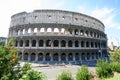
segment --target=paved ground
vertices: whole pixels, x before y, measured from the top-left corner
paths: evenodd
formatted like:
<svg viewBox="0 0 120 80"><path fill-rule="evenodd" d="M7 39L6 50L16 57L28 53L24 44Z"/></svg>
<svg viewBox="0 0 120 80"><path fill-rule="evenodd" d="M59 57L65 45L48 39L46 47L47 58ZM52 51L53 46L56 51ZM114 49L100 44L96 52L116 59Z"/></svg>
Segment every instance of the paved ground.
<svg viewBox="0 0 120 80"><path fill-rule="evenodd" d="M78 69L78 68L82 67L78 65L66 65L58 66L54 66L48 65L50 66L46 65L41 65L43 64L39 65L41 64L32 63L32 68L41 72L42 72L47 76L48 80L55 80L56 77L60 74L62 70L70 70L72 73L74 78L76 73ZM91 71L95 71L95 67L89 67L87 68ZM24 64L23 61L22 64ZM40 67L41 66L43 67Z"/></svg>

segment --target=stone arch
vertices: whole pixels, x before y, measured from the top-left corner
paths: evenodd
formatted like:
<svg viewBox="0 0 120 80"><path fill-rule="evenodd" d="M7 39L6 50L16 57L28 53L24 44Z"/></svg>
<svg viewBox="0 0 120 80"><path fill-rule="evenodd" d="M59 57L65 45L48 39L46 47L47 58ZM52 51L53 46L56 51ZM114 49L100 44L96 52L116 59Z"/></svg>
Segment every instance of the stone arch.
<svg viewBox="0 0 120 80"><path fill-rule="evenodd" d="M68 30L69 35L70 34L72 34L72 29L70 27Z"/></svg>
<svg viewBox="0 0 120 80"><path fill-rule="evenodd" d="M79 47L79 41L76 40L75 43L75 47Z"/></svg>
<svg viewBox="0 0 120 80"><path fill-rule="evenodd" d="M84 47L85 44L84 41L81 41L81 47Z"/></svg>
<svg viewBox="0 0 120 80"><path fill-rule="evenodd" d="M54 47L58 47L59 45L59 41L58 40L54 40L53 45L54 43Z"/></svg>
<svg viewBox="0 0 120 80"><path fill-rule="evenodd" d="M50 53L46 53L45 58L46 61L50 61L51 60Z"/></svg>
<svg viewBox="0 0 120 80"><path fill-rule="evenodd" d="M23 40L20 40L20 47L23 47Z"/></svg>
<svg viewBox="0 0 120 80"><path fill-rule="evenodd" d="M49 47L51 47L52 41L51 40L47 40L46 42L46 46Z"/></svg>
<svg viewBox="0 0 120 80"><path fill-rule="evenodd" d="M88 34L89 34L87 30L85 33L86 38L87 36L88 38Z"/></svg>
<svg viewBox="0 0 120 80"><path fill-rule="evenodd" d="M33 52L30 56L31 61L35 61L36 57L36 54L34 53Z"/></svg>
<svg viewBox="0 0 120 80"><path fill-rule="evenodd" d="M86 45L86 47L89 47L89 42L87 40Z"/></svg>
<svg viewBox="0 0 120 80"><path fill-rule="evenodd" d="M83 36L84 35L84 31L82 30L80 30L80 35Z"/></svg>
<svg viewBox="0 0 120 80"><path fill-rule="evenodd" d="M38 61L43 61L43 53L39 53L38 56Z"/></svg>
<svg viewBox="0 0 120 80"><path fill-rule="evenodd" d="M32 40L32 47L36 47L36 40Z"/></svg>
<svg viewBox="0 0 120 80"><path fill-rule="evenodd" d="M59 57L58 53L54 53L56 54L53 54L53 60L55 61L59 61Z"/></svg>
<svg viewBox="0 0 120 80"><path fill-rule="evenodd" d="M95 42L95 48L97 48L97 42Z"/></svg>
<svg viewBox="0 0 120 80"><path fill-rule="evenodd" d="M67 41L63 40L61 42L61 47L66 47L66 42Z"/></svg>
<svg viewBox="0 0 120 80"><path fill-rule="evenodd" d="M54 34L58 34L59 33L59 29L58 28L54 28Z"/></svg>
<svg viewBox="0 0 120 80"><path fill-rule="evenodd" d="M66 61L66 55L67 54L63 53L61 55L61 61Z"/></svg>
<svg viewBox="0 0 120 80"><path fill-rule="evenodd" d="M47 33L49 33L47 34L52 33L52 28L47 28Z"/></svg>
<svg viewBox="0 0 120 80"><path fill-rule="evenodd" d="M24 60L27 61L28 61L28 53L24 53Z"/></svg>
<svg viewBox="0 0 120 80"><path fill-rule="evenodd" d="M73 55L74 54L70 53L68 55L68 61L72 61L73 59Z"/></svg>
<svg viewBox="0 0 120 80"><path fill-rule="evenodd" d="M31 28L28 28L28 29L27 33L31 33Z"/></svg>
<svg viewBox="0 0 120 80"><path fill-rule="evenodd" d="M22 52L19 52L18 55L19 59L22 60Z"/></svg>
<svg viewBox="0 0 120 80"><path fill-rule="evenodd" d="M74 34L77 35L79 34L78 29L75 29L75 30Z"/></svg>
<svg viewBox="0 0 120 80"><path fill-rule="evenodd" d="M78 61L79 61L79 53L75 53L75 60Z"/></svg>
<svg viewBox="0 0 120 80"><path fill-rule="evenodd" d="M65 28L62 28L61 30L61 34L65 34Z"/></svg>
<svg viewBox="0 0 120 80"><path fill-rule="evenodd" d="M18 41L16 39L15 43L15 47L19 46L18 45Z"/></svg>
<svg viewBox="0 0 120 80"><path fill-rule="evenodd" d="M81 59L84 60L85 60L85 53L82 53L81 55Z"/></svg>
<svg viewBox="0 0 120 80"><path fill-rule="evenodd" d="M91 59L90 58L90 53L87 53L87 60Z"/></svg>
<svg viewBox="0 0 120 80"><path fill-rule="evenodd" d="M93 32L91 30L90 35L92 38L93 36Z"/></svg>
<svg viewBox="0 0 120 80"><path fill-rule="evenodd" d="M45 28L41 28L40 31L40 33L45 33Z"/></svg>
<svg viewBox="0 0 120 80"><path fill-rule="evenodd" d="M34 28L33 32L36 33L37 33L37 28Z"/></svg>
<svg viewBox="0 0 120 80"><path fill-rule="evenodd" d="M95 43L91 42L91 46L93 49L94 45L94 44Z"/></svg>
<svg viewBox="0 0 120 80"><path fill-rule="evenodd" d="M70 39L68 42L68 47L72 47L73 43Z"/></svg>
<svg viewBox="0 0 120 80"><path fill-rule="evenodd" d="M25 29L24 28L22 32L24 33L21 34L25 34Z"/></svg>
<svg viewBox="0 0 120 80"><path fill-rule="evenodd" d="M21 33L21 30L18 30L17 36L18 35L22 34Z"/></svg>
<svg viewBox="0 0 120 80"><path fill-rule="evenodd" d="M29 47L29 40L25 40L25 47Z"/></svg>
<svg viewBox="0 0 120 80"><path fill-rule="evenodd" d="M43 40L39 40L39 47L43 47L44 45L44 41Z"/></svg>

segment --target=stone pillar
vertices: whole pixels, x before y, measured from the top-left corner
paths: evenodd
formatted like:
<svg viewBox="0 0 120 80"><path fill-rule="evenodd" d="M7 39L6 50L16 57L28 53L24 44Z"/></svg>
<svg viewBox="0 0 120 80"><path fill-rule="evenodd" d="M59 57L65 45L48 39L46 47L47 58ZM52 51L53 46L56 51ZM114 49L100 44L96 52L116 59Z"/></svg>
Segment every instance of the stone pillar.
<svg viewBox="0 0 120 80"><path fill-rule="evenodd" d="M75 35L75 29L72 29L72 35Z"/></svg>
<svg viewBox="0 0 120 80"><path fill-rule="evenodd" d="M45 49L46 45L46 40L43 40L43 46Z"/></svg>
<svg viewBox="0 0 120 80"><path fill-rule="evenodd" d="M39 44L38 45L39 40L37 38L36 43L36 47L38 50Z"/></svg>
<svg viewBox="0 0 120 80"><path fill-rule="evenodd" d="M61 40L59 40L59 48L61 48Z"/></svg>
<svg viewBox="0 0 120 80"><path fill-rule="evenodd" d="M38 60L38 54L36 52L35 58L35 62L39 61Z"/></svg>
<svg viewBox="0 0 120 80"><path fill-rule="evenodd" d="M31 49L32 45L32 40L30 38L29 42L29 46Z"/></svg>
<svg viewBox="0 0 120 80"><path fill-rule="evenodd" d="M23 48L25 48L25 40L23 38Z"/></svg>
<svg viewBox="0 0 120 80"><path fill-rule="evenodd" d="M61 54L60 56L61 53L58 54L59 59L59 63L61 60Z"/></svg>
<svg viewBox="0 0 120 80"><path fill-rule="evenodd" d="M59 33L61 36L61 28L57 28L59 29Z"/></svg>
<svg viewBox="0 0 120 80"><path fill-rule="evenodd" d="M28 53L28 61L32 60L30 58L30 55L32 54Z"/></svg>
<svg viewBox="0 0 120 80"><path fill-rule="evenodd" d="M75 53L71 53L73 54L73 61L75 62L76 61L75 58Z"/></svg>
<svg viewBox="0 0 120 80"><path fill-rule="evenodd" d="M22 51L22 61L24 61L24 53Z"/></svg>

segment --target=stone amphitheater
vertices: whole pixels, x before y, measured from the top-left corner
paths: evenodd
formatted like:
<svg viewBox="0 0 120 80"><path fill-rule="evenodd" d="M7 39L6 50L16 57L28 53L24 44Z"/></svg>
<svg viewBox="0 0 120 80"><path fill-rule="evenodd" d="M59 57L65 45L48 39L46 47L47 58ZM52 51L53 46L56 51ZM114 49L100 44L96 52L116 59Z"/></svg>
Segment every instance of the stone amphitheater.
<svg viewBox="0 0 120 80"><path fill-rule="evenodd" d="M28 12L30 13L24 12L18 13L11 16L11 23L10 25L8 38L15 38L15 48L19 49L18 55L22 61L35 62L43 64L48 64L46 63L53 64L57 64L62 63L69 64L93 64L100 58L108 59L107 44L107 37L105 33L105 27L103 23L97 19L93 17L80 13L70 11L58 10L35 10L32 12Z"/></svg>

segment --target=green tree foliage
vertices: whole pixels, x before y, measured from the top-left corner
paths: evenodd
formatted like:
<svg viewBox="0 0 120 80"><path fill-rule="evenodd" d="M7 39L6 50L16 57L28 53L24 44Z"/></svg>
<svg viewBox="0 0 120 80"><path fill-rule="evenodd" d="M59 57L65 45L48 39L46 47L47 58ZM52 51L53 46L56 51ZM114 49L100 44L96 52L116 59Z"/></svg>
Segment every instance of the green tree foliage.
<svg viewBox="0 0 120 80"><path fill-rule="evenodd" d="M18 59L16 55L17 54L17 50L15 49L11 43L10 41L8 45L1 46L0 49L0 79L3 80L11 80L16 78L15 74L16 76L16 71L14 70L14 66L17 65L18 61ZM11 45L12 46L9 45L10 43Z"/></svg>
<svg viewBox="0 0 120 80"><path fill-rule="evenodd" d="M98 60L97 63L96 73L99 78L104 78L111 77L113 74L113 72L110 66L110 65L107 60Z"/></svg>
<svg viewBox="0 0 120 80"><path fill-rule="evenodd" d="M56 80L73 80L72 75L72 73L71 72L67 70L68 71L61 71L63 72L59 75L58 76Z"/></svg>
<svg viewBox="0 0 120 80"><path fill-rule="evenodd" d="M76 80L91 80L92 76L88 70L89 69L85 66L82 66L80 70L79 68L76 75Z"/></svg>
<svg viewBox="0 0 120 80"><path fill-rule="evenodd" d="M29 72L28 70L26 74L22 76L23 77L18 80L46 80L46 76L42 73L34 70L29 70Z"/></svg>
<svg viewBox="0 0 120 80"><path fill-rule="evenodd" d="M120 49L116 49L110 56L110 58L112 61L119 62L120 64Z"/></svg>
<svg viewBox="0 0 120 80"><path fill-rule="evenodd" d="M112 62L111 61L110 66L113 72L117 72L120 73L120 63L116 62Z"/></svg>

